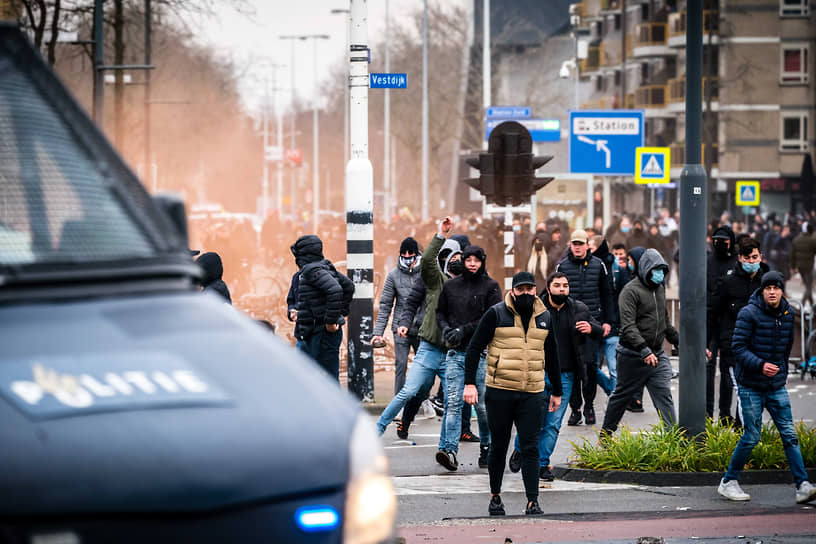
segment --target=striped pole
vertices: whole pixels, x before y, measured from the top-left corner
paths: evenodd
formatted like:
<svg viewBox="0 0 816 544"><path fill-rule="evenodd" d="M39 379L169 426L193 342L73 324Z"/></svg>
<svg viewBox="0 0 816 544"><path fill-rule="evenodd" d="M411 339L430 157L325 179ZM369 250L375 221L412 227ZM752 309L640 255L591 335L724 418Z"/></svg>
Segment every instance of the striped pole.
<svg viewBox="0 0 816 544"><path fill-rule="evenodd" d="M505 290L511 289L515 266L514 259L514 242L513 219L513 211L509 208L505 208L504 231L504 268L505 272L504 285Z"/></svg>
<svg viewBox="0 0 816 544"><path fill-rule="evenodd" d="M355 290L348 321L348 389L363 402L374 402L373 353L370 341L374 324L373 317L373 169L368 157L368 86L367 5L365 0L351 0L350 15L351 20L349 85L350 115L350 138L351 154L346 169L347 270L348 276L354 282Z"/></svg>

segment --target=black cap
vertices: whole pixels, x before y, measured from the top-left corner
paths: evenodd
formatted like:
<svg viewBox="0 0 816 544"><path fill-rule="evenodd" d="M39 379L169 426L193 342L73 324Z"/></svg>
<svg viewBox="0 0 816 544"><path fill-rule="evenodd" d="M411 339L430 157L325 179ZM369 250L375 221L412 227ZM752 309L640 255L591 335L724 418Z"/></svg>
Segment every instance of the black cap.
<svg viewBox="0 0 816 544"><path fill-rule="evenodd" d="M515 274L512 279L512 287L514 288L523 285L531 285L535 286L535 279L532 273L526 271L522 271Z"/></svg>
<svg viewBox="0 0 816 544"><path fill-rule="evenodd" d="M770 285L775 285L784 291L785 285L784 278L780 272L774 271L769 271L762 276L760 288L763 289Z"/></svg>

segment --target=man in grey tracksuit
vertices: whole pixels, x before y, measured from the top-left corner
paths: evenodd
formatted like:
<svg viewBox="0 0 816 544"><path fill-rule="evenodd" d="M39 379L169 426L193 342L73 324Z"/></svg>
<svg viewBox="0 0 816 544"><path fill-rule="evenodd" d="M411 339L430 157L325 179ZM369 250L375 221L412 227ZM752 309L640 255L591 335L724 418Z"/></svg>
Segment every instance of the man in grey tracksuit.
<svg viewBox="0 0 816 544"><path fill-rule="evenodd" d="M619 297L620 319L620 342L617 349L618 379L615 389L609 399L601 433L610 434L614 432L635 393L646 387L663 422L670 427L676 421L675 410L670 388L672 370L668 356L663 349L664 339L677 346L679 342L679 334L669 321L666 305L664 281L668 266L656 249L647 249L639 260L636 277L624 287Z"/></svg>
<svg viewBox="0 0 816 544"><path fill-rule="evenodd" d="M398 266L388 273L380 298L379 310L371 341L374 346L383 342L383 335L393 307L394 315L391 327L394 341L395 363L395 395L401 389L405 382L409 351L413 347L415 355L419 345L418 329L421 325L424 314L424 304L414 315L406 336L401 336L397 333L399 317L402 313L409 296L414 285L420 281L419 266L420 260L418 244L414 238L408 237L402 241L400 248Z"/></svg>

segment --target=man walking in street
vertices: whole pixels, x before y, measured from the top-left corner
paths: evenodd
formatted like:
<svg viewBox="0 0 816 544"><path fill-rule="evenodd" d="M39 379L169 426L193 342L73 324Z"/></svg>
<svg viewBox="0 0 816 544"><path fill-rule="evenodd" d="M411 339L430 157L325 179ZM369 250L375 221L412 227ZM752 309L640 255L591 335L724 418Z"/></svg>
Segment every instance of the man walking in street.
<svg viewBox="0 0 816 544"><path fill-rule="evenodd" d="M717 227L713 233L711 241L713 252L707 257L707 277L706 284L707 306L711 304L711 298L717 283L728 271L733 269L737 260L736 253L735 234L729 225ZM723 337L720 332L719 322L707 319L706 332L708 342L707 347L706 376L715 376L717 364L717 357L722 357L721 351L730 348L730 338L726 338L722 344Z"/></svg>
<svg viewBox="0 0 816 544"><path fill-rule="evenodd" d="M551 334L552 326L551 317L541 300L537 297L534 275L523 271L513 277L511 291L506 294L503 301L491 307L480 320L466 351L463 401L474 405L484 396L492 440L488 457L488 467L491 497L488 508L489 515L505 515L505 510L501 495L501 490L506 457L513 424L520 438L522 475L527 499L526 515L537 515L543 513L538 503L538 437L542 420L542 404L547 378L552 386L547 410L554 412L560 407L562 392L561 376L555 342ZM485 347L487 351L486 387L484 395L479 394L477 374Z"/></svg>
<svg viewBox="0 0 816 544"><path fill-rule="evenodd" d="M436 455L436 461L452 472L458 468L457 454L459 444L462 413L462 392L464 388L465 351L479 321L488 309L501 301L501 291L497 282L489 277L485 271L486 255L480 247L472 245L463 251L464 269L463 275L446 282L443 286L436 311L437 320L447 349L445 364L445 409L443 417L443 428L440 435L440 449ZM487 455L490 439L484 403L483 399L475 405L480 434L480 454L478 462L480 468L487 468ZM482 357L477 374L477 383L484 388L485 362Z"/></svg>
<svg viewBox="0 0 816 544"><path fill-rule="evenodd" d="M425 387L430 388L436 376L444 383L445 369L444 363L445 354L442 350L443 341L436 317L436 309L443 284L450 275L460 275L464 268L461 258L461 250L458 242L449 238L454 223L450 217L446 217L439 223L439 231L428 244L420 264L420 274L426 289L425 302L425 314L419 331L420 343L404 385L391 401L377 421L378 432L381 436L403 407ZM443 441L440 437L440 448Z"/></svg>
<svg viewBox="0 0 816 544"><path fill-rule="evenodd" d="M620 342L617 349L618 379L615 390L609 399L602 427L602 435L614 433L634 395L645 386L661 419L666 426L672 426L676 421L674 405L670 387L672 370L668 355L662 350L665 338L676 347L680 336L669 320L666 304L664 280L668 266L655 249L647 249L640 258L637 267L637 278L631 281L624 287L619 300L621 327Z"/></svg>
<svg viewBox="0 0 816 544"><path fill-rule="evenodd" d="M734 357L731 347L731 342L737 317L740 311L748 302L750 297L759 287L762 276L768 271L768 266L761 262L760 244L754 238L745 238L738 244L738 264L718 280L709 302L709 321L718 323L720 338L720 358L719 417L721 421L732 422L731 407L734 387L733 376ZM714 418L715 367L708 367L706 379L706 413L709 418ZM740 424L739 415L737 411L737 424ZM707 345L711 343L709 338Z"/></svg>
<svg viewBox="0 0 816 544"><path fill-rule="evenodd" d="M588 337L598 340L602 337L602 326L592 319L588 308L581 302L570 298L568 278L561 272L554 272L548 278L546 291L542 293L541 298L551 316L552 328L550 332L556 344L561 377L562 394L568 399L576 381L575 377L585 371L583 347ZM543 423L539 439L539 478L544 481L553 481L554 477L550 468L550 459L555 447L568 403L563 403L554 411L542 415ZM520 441L517 435L514 450L509 460L509 467L512 472L518 472L522 462ZM552 385L547 377L545 401L552 394Z"/></svg>
<svg viewBox="0 0 816 544"><path fill-rule="evenodd" d="M790 264L792 271L792 276L794 271L798 271L802 281L804 292L802 300L803 307L806 303L812 306L813 304L812 292L814 257L816 254L816 238L812 224L808 222L805 232L800 234L793 240L790 259Z"/></svg>
<svg viewBox="0 0 816 544"><path fill-rule="evenodd" d="M339 350L342 339L341 327L345 322L354 291L354 285L350 279L337 271L329 260L324 258L322 241L315 235L303 235L290 247L300 271L297 292L297 315L295 329L295 337L302 342L301 349L311 357L332 376L339 381Z"/></svg>
<svg viewBox="0 0 816 544"><path fill-rule="evenodd" d="M768 411L780 435L787 460L796 486L795 499L797 503L805 503L816 499L816 488L808 480L793 421L790 400L785 387L790 355L794 340L794 312L784 296L784 278L778 271L767 272L762 278L760 288L751 297L748 304L739 312L734 329L732 347L736 361L735 375L738 388L739 403L744 431L733 454L727 470L718 488L718 493L731 500L744 501L750 500L750 496L741 489L738 482L739 476L753 449L760 440L763 409Z"/></svg>
<svg viewBox="0 0 816 544"><path fill-rule="evenodd" d="M411 326L404 337L398 334L398 318L404 308L405 304L414 285L419 279L419 251L418 244L414 238L408 237L403 240L400 246L398 265L388 273L380 297L379 310L371 341L373 346L384 344L383 335L393 308L394 314L392 321L392 332L394 344L395 364L395 373L394 394L398 393L405 382L409 351L413 348L415 356L419 345L418 329L421 324L424 311L420 311L415 314Z"/></svg>
<svg viewBox="0 0 816 544"><path fill-rule="evenodd" d="M588 250L589 239L586 231L579 229L571 233L569 252L559 263L556 270L566 274L570 287L570 297L586 304L593 319L601 323L604 337L610 333L612 320L611 312L612 304L610 293L610 286L607 269L601 260L591 255ZM595 425L596 419L593 403L596 395L597 381L596 355L600 341L586 340L585 350L586 354L583 358L586 369L582 385L574 384L572 395L569 400L572 412L568 421L568 425L579 425L582 418L582 395L583 397L583 416L587 425Z"/></svg>

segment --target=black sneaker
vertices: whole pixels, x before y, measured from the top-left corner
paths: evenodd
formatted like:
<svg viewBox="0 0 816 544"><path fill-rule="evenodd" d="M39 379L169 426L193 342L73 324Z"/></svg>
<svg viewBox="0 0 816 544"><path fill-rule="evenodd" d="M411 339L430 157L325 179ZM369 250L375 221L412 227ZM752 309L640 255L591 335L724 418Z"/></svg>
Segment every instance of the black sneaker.
<svg viewBox="0 0 816 544"><path fill-rule="evenodd" d="M451 452L439 450L436 455L436 461L445 468L450 471L456 471L458 467L458 463L455 454Z"/></svg>
<svg viewBox="0 0 816 544"><path fill-rule="evenodd" d="M539 476L540 480L548 482L554 481L554 476L548 465L547 467L540 467Z"/></svg>
<svg viewBox="0 0 816 544"><path fill-rule="evenodd" d="M572 411L570 416L568 420L568 425L571 426L575 426L580 425L582 417L581 410L576 410L578 411Z"/></svg>
<svg viewBox="0 0 816 544"><path fill-rule="evenodd" d="M483 469L488 467L488 460L489 446L480 446L480 454L478 460L478 466Z"/></svg>
<svg viewBox="0 0 816 544"><path fill-rule="evenodd" d="M526 515L539 515L544 514L540 507L536 498L528 502L525 512Z"/></svg>
<svg viewBox="0 0 816 544"><path fill-rule="evenodd" d="M511 472L516 473L520 471L522 462L521 453L517 450L514 449L510 457L508 465Z"/></svg>
<svg viewBox="0 0 816 544"><path fill-rule="evenodd" d="M586 406L584 409L584 417L586 425L594 425L596 422L596 418L594 408L590 406Z"/></svg>
<svg viewBox="0 0 816 544"><path fill-rule="evenodd" d="M404 425L402 421L400 421L397 425L396 431L397 435L399 438L404 440L408 438L408 425Z"/></svg>
<svg viewBox="0 0 816 544"><path fill-rule="evenodd" d="M490 501L488 510L490 516L501 516L505 515L505 511L503 503L499 495L493 495Z"/></svg>
<svg viewBox="0 0 816 544"><path fill-rule="evenodd" d="M460 442L469 442L473 443L480 442L480 438L476 435L475 435L470 431L464 431L460 437Z"/></svg>
<svg viewBox="0 0 816 544"><path fill-rule="evenodd" d="M626 410L634 413L643 413L644 411L642 404L642 401L634 400L633 399L627 407Z"/></svg>

